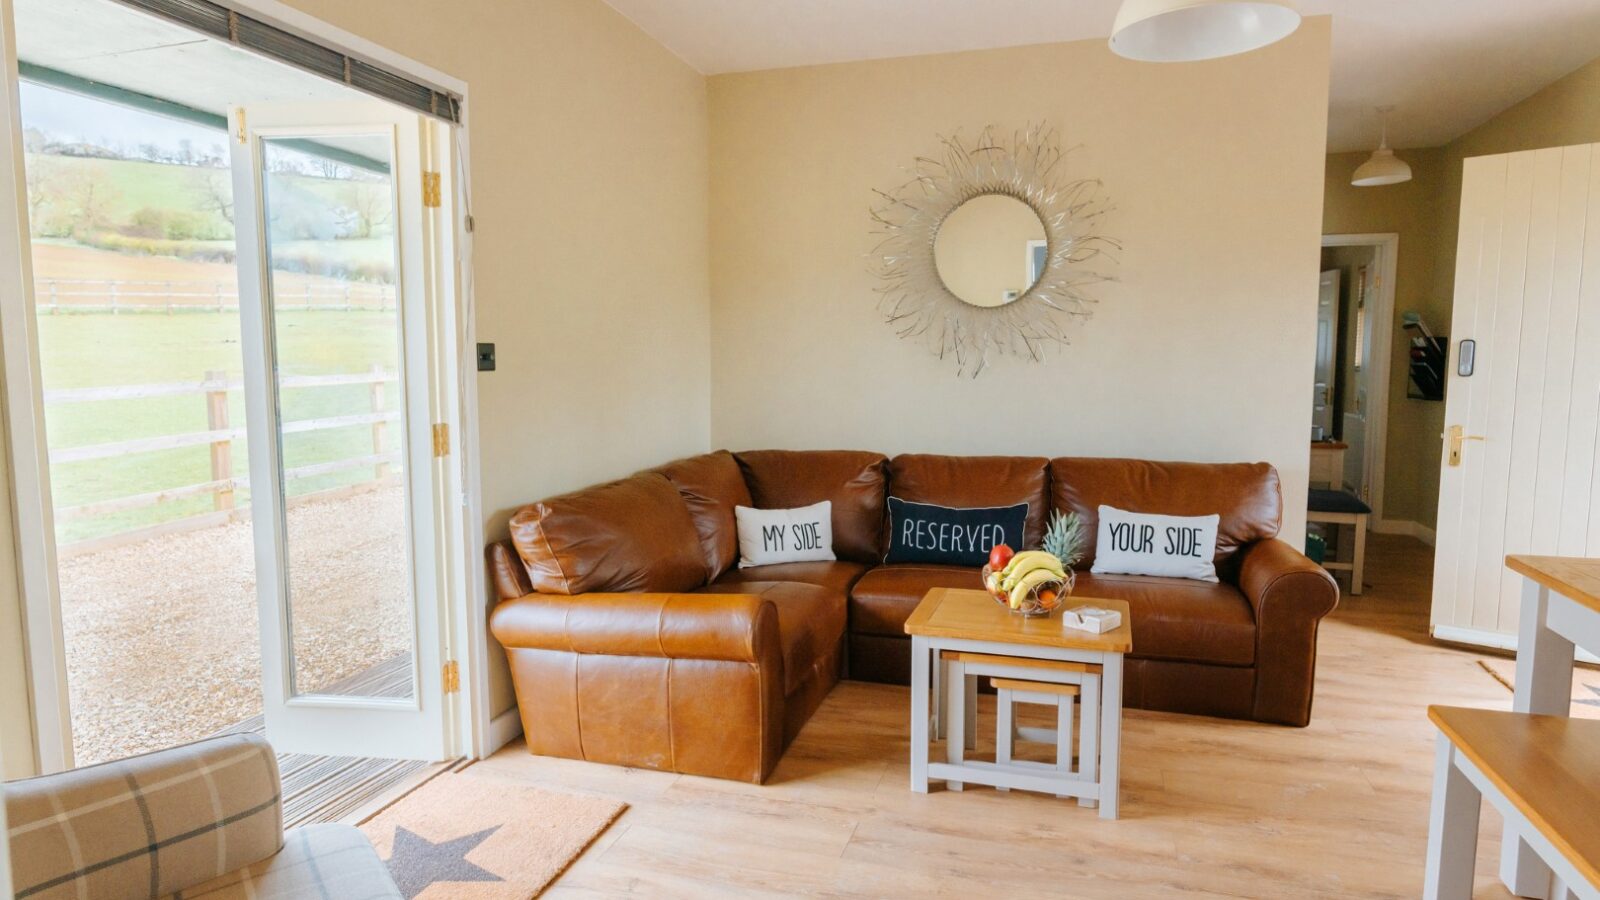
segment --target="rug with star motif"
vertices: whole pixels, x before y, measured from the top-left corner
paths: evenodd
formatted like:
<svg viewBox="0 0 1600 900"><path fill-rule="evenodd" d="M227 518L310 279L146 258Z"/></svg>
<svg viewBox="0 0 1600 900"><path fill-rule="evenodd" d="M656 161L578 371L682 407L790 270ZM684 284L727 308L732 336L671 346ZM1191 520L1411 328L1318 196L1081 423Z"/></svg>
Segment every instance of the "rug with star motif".
<svg viewBox="0 0 1600 900"><path fill-rule="evenodd" d="M359 826L384 859L403 896L425 900L527 900L538 895L600 835L627 808L625 803L599 797L556 793L500 779L462 774L444 774L433 779Z"/></svg>

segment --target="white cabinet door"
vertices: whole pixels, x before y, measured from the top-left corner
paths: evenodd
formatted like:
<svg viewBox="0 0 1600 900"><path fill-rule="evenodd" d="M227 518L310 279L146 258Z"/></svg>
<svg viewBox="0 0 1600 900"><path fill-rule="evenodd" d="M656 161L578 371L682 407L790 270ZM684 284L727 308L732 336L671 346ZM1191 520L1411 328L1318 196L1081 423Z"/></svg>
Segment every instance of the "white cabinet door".
<svg viewBox="0 0 1600 900"><path fill-rule="evenodd" d="M1597 424L1600 408L1600 145L1581 145L1465 160L1441 479L1432 615L1433 632L1437 637L1504 647L1514 646L1519 604L1519 580L1503 567L1507 553L1600 556L1600 481L1596 480ZM1475 369L1469 377L1458 372L1461 340L1476 341Z"/></svg>
<svg viewBox="0 0 1600 900"><path fill-rule="evenodd" d="M444 609L435 523L444 471L435 453L436 374L429 352L431 258L428 249L438 211L426 203L421 149L431 124L415 115L376 102L328 105L251 106L232 110L234 181L252 500L262 645L263 701L268 736L280 752L443 759L448 750ZM356 450L353 462L317 465L319 442L343 441Z"/></svg>

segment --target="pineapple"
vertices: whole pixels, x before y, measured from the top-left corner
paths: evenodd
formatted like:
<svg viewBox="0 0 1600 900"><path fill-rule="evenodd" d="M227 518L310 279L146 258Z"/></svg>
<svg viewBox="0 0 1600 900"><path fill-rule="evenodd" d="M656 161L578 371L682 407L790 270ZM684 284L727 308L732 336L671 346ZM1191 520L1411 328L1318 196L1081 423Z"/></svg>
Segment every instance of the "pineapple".
<svg viewBox="0 0 1600 900"><path fill-rule="evenodd" d="M1075 512L1064 513L1057 510L1052 516L1042 543L1042 549L1058 558L1065 569L1072 569L1082 558L1084 545L1086 537L1082 520Z"/></svg>

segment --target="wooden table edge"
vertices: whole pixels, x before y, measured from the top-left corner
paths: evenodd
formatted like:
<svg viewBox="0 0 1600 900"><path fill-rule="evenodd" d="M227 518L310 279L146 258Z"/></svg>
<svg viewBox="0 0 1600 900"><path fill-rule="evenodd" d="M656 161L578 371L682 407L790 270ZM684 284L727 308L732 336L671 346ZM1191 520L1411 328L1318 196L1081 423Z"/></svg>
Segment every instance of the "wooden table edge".
<svg viewBox="0 0 1600 900"><path fill-rule="evenodd" d="M938 638L1008 644L1021 647L1052 647L1090 652L1116 653L1125 655L1132 652L1131 609L1127 601L1113 598L1082 597L1070 594L1072 601L1081 601L1080 605L1097 604L1109 604L1119 608L1124 620L1116 629L1101 633L1071 629L1074 635L1083 635L1079 640L1085 643L1096 642L1099 646L1083 646L975 635L966 631L933 627L928 622L940 604L929 604L928 600L935 594L947 595L952 592L982 595L992 603L993 599L980 589L936 587L926 592L904 624L904 633L913 638Z"/></svg>
<svg viewBox="0 0 1600 900"><path fill-rule="evenodd" d="M1564 566L1575 566L1595 569L1593 577L1600 582L1600 559L1513 554L1505 557L1505 564L1508 568L1569 599L1600 613L1600 594L1593 593L1552 570L1548 563L1557 562Z"/></svg>
<svg viewBox="0 0 1600 900"><path fill-rule="evenodd" d="M1428 718L1451 742L1495 787L1579 872L1590 880L1591 884L1600 885L1600 868L1595 861L1590 861L1557 832L1543 816L1536 814L1527 801L1519 792L1512 791L1502 776L1486 764L1481 754L1469 743L1465 742L1459 732L1441 717L1441 711L1462 710L1473 712L1495 712L1501 715L1529 715L1437 704L1428 706Z"/></svg>

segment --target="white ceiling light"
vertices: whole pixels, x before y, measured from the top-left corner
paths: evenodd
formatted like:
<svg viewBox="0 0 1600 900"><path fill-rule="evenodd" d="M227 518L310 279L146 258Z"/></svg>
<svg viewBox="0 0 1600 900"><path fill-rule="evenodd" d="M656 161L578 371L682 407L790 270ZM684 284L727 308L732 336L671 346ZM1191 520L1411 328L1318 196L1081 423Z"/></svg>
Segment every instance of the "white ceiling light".
<svg viewBox="0 0 1600 900"><path fill-rule="evenodd" d="M1387 117L1394 107L1387 106L1378 108L1382 125L1382 136L1379 148L1353 174L1351 185L1362 187L1390 185L1409 181L1412 177L1411 167L1403 160L1395 156L1387 144Z"/></svg>
<svg viewBox="0 0 1600 900"><path fill-rule="evenodd" d="M1135 60L1157 62L1183 62L1218 58L1251 51L1283 39L1298 28L1300 16L1290 0L1124 0L1115 21L1109 47L1118 55Z"/></svg>

